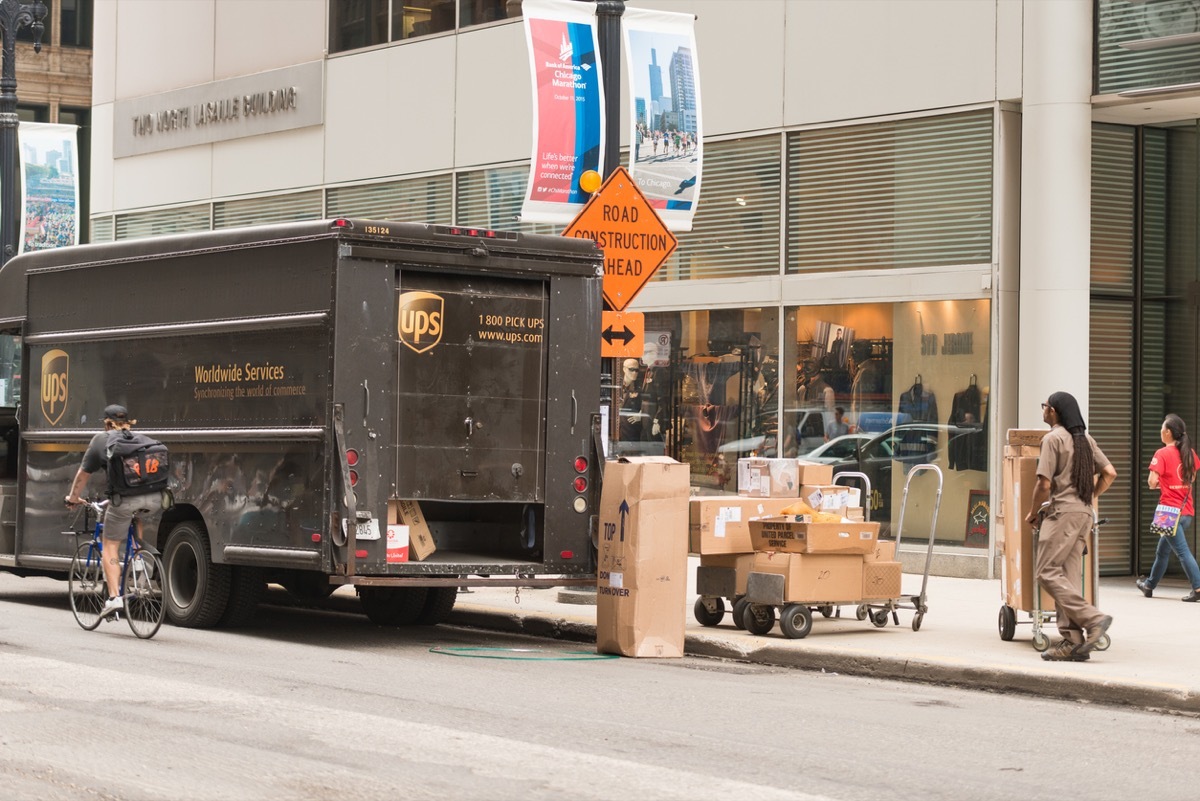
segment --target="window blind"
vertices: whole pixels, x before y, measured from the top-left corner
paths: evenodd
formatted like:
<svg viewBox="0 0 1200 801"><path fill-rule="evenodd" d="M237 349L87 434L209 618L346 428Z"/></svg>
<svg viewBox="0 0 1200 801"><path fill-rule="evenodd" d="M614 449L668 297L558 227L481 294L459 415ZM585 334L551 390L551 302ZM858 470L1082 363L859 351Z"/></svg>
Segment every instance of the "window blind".
<svg viewBox="0 0 1200 801"><path fill-rule="evenodd" d="M1134 406L1132 402L1134 335L1133 303L1122 300L1101 300L1093 298L1091 305L1090 330L1090 386L1089 431L1113 465L1135 465L1133 426L1131 422ZM1140 469L1119 469L1116 483L1101 497L1100 514L1111 522L1100 529L1099 566L1102 574L1125 575L1131 568L1131 540L1129 522L1133 520L1133 482L1142 476Z"/></svg>
<svg viewBox="0 0 1200 801"><path fill-rule="evenodd" d="M113 241L114 237L114 218L110 216L90 218L90 242L106 242Z"/></svg>
<svg viewBox="0 0 1200 801"><path fill-rule="evenodd" d="M986 109L964 113L852 126L794 132L788 136L788 272L992 263L993 111Z"/></svg>
<svg viewBox="0 0 1200 801"><path fill-rule="evenodd" d="M319 220L324 216L321 190L303 192L241 200L220 201L213 204L213 228L218 229L294 221Z"/></svg>
<svg viewBox="0 0 1200 801"><path fill-rule="evenodd" d="M202 204L187 207L116 215L115 232L115 240L122 240L179 233L209 230L211 226L210 205Z"/></svg>
<svg viewBox="0 0 1200 801"><path fill-rule="evenodd" d="M458 225L496 230L555 235L560 234L567 224L558 225L523 221L519 219L528 180L529 166L520 166L485 169L460 173L457 177L457 195L454 222Z"/></svg>
<svg viewBox="0 0 1200 801"><path fill-rule="evenodd" d="M330 188L327 193L327 211L329 217L357 217L370 219L431 224L443 224L452 218L453 184L450 174L429 177L357 186Z"/></svg>
<svg viewBox="0 0 1200 801"><path fill-rule="evenodd" d="M1135 130L1131 127L1097 124L1092 127L1091 244L1091 290L1132 296L1134 287L1134 234L1136 177L1135 162Z"/></svg>
<svg viewBox="0 0 1200 801"><path fill-rule="evenodd" d="M678 234L679 246L654 276L661 281L691 278L725 278L758 275L777 275L780 269L781 181L781 141L778 135L705 144L701 193L692 231Z"/></svg>
<svg viewBox="0 0 1200 801"><path fill-rule="evenodd" d="M1172 86L1200 81L1200 43L1142 49L1131 49L1120 45L1200 32L1200 14L1192 0L1142 3L1129 0L1098 0L1096 53L1098 94L1111 94L1130 89Z"/></svg>

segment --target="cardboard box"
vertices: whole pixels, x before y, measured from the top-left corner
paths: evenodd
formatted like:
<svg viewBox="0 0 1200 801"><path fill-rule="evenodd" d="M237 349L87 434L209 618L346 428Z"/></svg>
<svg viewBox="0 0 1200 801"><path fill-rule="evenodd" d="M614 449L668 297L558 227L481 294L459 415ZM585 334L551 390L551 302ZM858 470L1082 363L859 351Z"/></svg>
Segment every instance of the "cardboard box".
<svg viewBox="0 0 1200 801"><path fill-rule="evenodd" d="M738 459L738 492L741 496L768 498L797 498L801 484L797 459L750 457Z"/></svg>
<svg viewBox="0 0 1200 801"><path fill-rule="evenodd" d="M865 555L874 551L879 531L879 523L846 521L835 523L813 523L805 516L776 516L750 520L751 540L755 551L775 551L793 553Z"/></svg>
<svg viewBox="0 0 1200 801"><path fill-rule="evenodd" d="M807 461L803 459L797 459L798 479L801 485L808 484L814 485L833 484L833 467L829 464Z"/></svg>
<svg viewBox="0 0 1200 801"><path fill-rule="evenodd" d="M849 507L860 507L861 490L857 488L832 484L812 485L807 483L801 486L799 497L815 509L819 511L839 511Z"/></svg>
<svg viewBox="0 0 1200 801"><path fill-rule="evenodd" d="M877 540L873 551L864 555L864 561L869 562L887 562L896 560L896 552L895 548L896 544L894 540Z"/></svg>
<svg viewBox="0 0 1200 801"><path fill-rule="evenodd" d="M862 580L862 599L867 600L894 599L901 597L901 582L902 574L901 563L896 561L873 561L863 563Z"/></svg>
<svg viewBox="0 0 1200 801"><path fill-rule="evenodd" d="M754 550L751 543L748 523L751 518L778 514L795 500L786 498L750 498L739 496L724 495L692 497L689 502L689 553L702 555L750 553Z"/></svg>
<svg viewBox="0 0 1200 801"><path fill-rule="evenodd" d="M1030 446L1035 448L1039 448L1042 440L1048 432L1048 429L1008 429L1006 439L1006 444L1010 446Z"/></svg>
<svg viewBox="0 0 1200 801"><path fill-rule="evenodd" d="M756 553L753 567L754 572L772 573L784 576L784 602L819 603L851 602L861 600L863 563L861 555L805 554L786 553Z"/></svg>
<svg viewBox="0 0 1200 801"><path fill-rule="evenodd" d="M690 468L665 456L627 457L605 463L600 508L600 540L598 550L598 582L596 616L597 652L642 657L679 657L683 656L687 584L688 503L690 482Z"/></svg>
<svg viewBox="0 0 1200 801"><path fill-rule="evenodd" d="M436 545L418 501L394 499L388 502L388 526L399 525L408 526L408 558L413 561L422 561L436 551Z"/></svg>
<svg viewBox="0 0 1200 801"><path fill-rule="evenodd" d="M1003 470L1001 516L998 521L1001 534L999 545L1003 552L1002 570L1004 603L1015 610L1030 612L1034 611L1034 534L1032 526L1025 521L1037 476L1036 469L1040 448L1027 445L1011 445L1006 447ZM1090 553L1084 557L1084 574L1090 578L1084 582L1084 597L1094 604L1095 593L1090 577ZM1051 595L1043 589L1041 603L1044 610L1053 610L1055 606ZM1011 435L1019 430L1010 430Z"/></svg>
<svg viewBox="0 0 1200 801"><path fill-rule="evenodd" d="M724 597L732 597L745 595L747 578L754 565L755 554L751 553L739 554L701 555L697 576L697 593L702 595L707 594L702 588L700 578L703 571L716 570L724 570L731 571L734 579L731 594L717 593Z"/></svg>
<svg viewBox="0 0 1200 801"><path fill-rule="evenodd" d="M386 563L391 564L409 562L409 526L401 524L388 524L386 534Z"/></svg>

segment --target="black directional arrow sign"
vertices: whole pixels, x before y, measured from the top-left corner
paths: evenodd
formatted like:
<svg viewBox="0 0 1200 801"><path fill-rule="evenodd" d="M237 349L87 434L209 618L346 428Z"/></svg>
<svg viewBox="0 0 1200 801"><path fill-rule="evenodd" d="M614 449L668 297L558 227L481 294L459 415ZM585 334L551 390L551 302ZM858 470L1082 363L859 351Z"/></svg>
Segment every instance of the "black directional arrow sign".
<svg viewBox="0 0 1200 801"><path fill-rule="evenodd" d="M611 346L615 341L620 340L625 346L635 338L634 334L627 326L623 326L621 331L616 331L610 326L602 332L603 339Z"/></svg>
<svg viewBox="0 0 1200 801"><path fill-rule="evenodd" d="M602 316L601 353L602 357L629 358L642 358L645 349L644 332L644 314L640 312L624 312L604 311Z"/></svg>

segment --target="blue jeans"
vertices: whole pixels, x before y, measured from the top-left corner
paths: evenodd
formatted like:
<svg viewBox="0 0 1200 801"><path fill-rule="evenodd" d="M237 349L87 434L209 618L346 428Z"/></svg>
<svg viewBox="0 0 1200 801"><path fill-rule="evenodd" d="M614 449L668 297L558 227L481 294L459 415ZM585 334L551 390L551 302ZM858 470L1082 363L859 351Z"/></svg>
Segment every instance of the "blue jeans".
<svg viewBox="0 0 1200 801"><path fill-rule="evenodd" d="M1156 586L1165 574L1168 565L1169 555L1173 551L1179 559L1188 578L1192 589L1200 589L1200 568L1188 545L1186 535L1193 523L1195 516L1181 516L1174 536L1160 537L1156 550L1156 557L1145 585L1152 589Z"/></svg>

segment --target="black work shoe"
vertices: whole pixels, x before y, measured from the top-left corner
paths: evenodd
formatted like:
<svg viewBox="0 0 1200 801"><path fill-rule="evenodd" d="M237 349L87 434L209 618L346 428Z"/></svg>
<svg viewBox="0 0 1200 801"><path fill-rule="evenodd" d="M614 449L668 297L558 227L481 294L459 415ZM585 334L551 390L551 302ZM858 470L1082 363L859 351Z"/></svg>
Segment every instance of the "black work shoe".
<svg viewBox="0 0 1200 801"><path fill-rule="evenodd" d="M1105 615L1094 625L1088 628L1085 642L1079 647L1079 651L1085 654L1096 648L1113 621L1111 616Z"/></svg>
<svg viewBox="0 0 1200 801"><path fill-rule="evenodd" d="M1146 579L1140 578L1135 582L1138 589L1143 593L1146 598L1151 598L1153 594L1153 588L1148 586Z"/></svg>
<svg viewBox="0 0 1200 801"><path fill-rule="evenodd" d="M1057 642L1042 654L1042 659L1048 661L1067 661L1080 662L1089 660L1090 656L1086 651L1082 650L1083 646L1074 643L1068 640L1064 639Z"/></svg>
<svg viewBox="0 0 1200 801"><path fill-rule="evenodd" d="M1197 590L1193 589L1189 594L1181 599L1182 601L1187 602L1195 602L1200 601L1200 594Z"/></svg>

